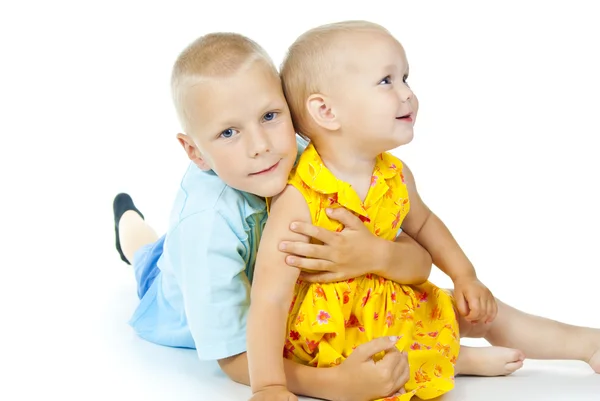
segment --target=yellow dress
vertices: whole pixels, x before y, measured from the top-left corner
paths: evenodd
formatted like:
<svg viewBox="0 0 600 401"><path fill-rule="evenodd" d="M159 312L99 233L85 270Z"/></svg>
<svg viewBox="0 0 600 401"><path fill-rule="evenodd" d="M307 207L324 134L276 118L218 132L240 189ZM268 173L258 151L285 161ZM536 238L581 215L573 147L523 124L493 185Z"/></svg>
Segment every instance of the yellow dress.
<svg viewBox="0 0 600 401"><path fill-rule="evenodd" d="M407 351L411 376L405 387L407 394L389 400L409 400L414 394L424 400L438 397L454 388L454 367L460 347L454 299L445 291L428 282L421 285L402 285L373 274L368 274L350 280L333 283L309 283L297 280L287 322L284 357L310 366L329 367L339 364L359 345L381 336L400 336L397 346L401 351ZM407 189L404 183L401 161L387 152L378 157L364 205L350 185L337 179L325 166L312 144L309 144L289 178L289 183L300 191L308 204L313 224L337 231L342 229L340 223L330 220L325 212L326 208L345 207L357 214L373 233L385 239L393 240L410 208Z"/></svg>

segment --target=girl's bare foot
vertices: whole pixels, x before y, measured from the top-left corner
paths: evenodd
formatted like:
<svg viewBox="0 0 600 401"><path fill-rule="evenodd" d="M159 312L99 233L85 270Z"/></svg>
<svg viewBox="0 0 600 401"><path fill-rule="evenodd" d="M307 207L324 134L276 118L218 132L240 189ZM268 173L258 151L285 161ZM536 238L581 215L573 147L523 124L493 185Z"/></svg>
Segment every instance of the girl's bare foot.
<svg viewBox="0 0 600 401"><path fill-rule="evenodd" d="M456 365L456 375L462 375L485 376L502 376L509 375L522 367L525 355L519 350L496 346L482 347L471 347L461 346L461 348ZM598 367L600 368L600 351L597 358Z"/></svg>

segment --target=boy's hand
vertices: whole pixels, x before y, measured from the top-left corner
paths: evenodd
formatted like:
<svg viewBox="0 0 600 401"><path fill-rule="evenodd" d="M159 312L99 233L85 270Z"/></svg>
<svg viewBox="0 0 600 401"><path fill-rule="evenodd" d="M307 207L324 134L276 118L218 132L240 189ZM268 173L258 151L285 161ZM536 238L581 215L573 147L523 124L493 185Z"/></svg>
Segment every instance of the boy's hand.
<svg viewBox="0 0 600 401"><path fill-rule="evenodd" d="M268 387L262 390L257 391L250 399L250 401L298 401L298 398L292 393L288 391L285 387L281 386L271 386L273 387Z"/></svg>
<svg viewBox="0 0 600 401"><path fill-rule="evenodd" d="M341 365L331 369L337 369L338 382L336 386L339 390L338 396L334 399L340 401L362 401L383 398L404 392L404 387L410 376L407 354L399 351L395 346L397 338L389 337L380 337L366 343L359 345ZM374 362L373 357L384 350L386 354L378 362Z"/></svg>
<svg viewBox="0 0 600 401"><path fill-rule="evenodd" d="M293 231L321 241L323 245L298 242L282 242L279 250L291 254L285 259L288 265L314 272L301 271L301 278L310 282L329 282L345 280L373 272L373 257L378 255L377 248L380 241L385 241L372 234L359 218L343 207L333 209L327 209L328 216L344 225L344 229L340 232L336 232L304 222L294 222L289 229Z"/></svg>
<svg viewBox="0 0 600 401"><path fill-rule="evenodd" d="M485 323L490 323L495 319L497 312L497 304L495 298L489 289L475 277L471 276L457 278L454 282L454 295L457 302L457 306L460 313L468 321L475 323L482 321Z"/></svg>

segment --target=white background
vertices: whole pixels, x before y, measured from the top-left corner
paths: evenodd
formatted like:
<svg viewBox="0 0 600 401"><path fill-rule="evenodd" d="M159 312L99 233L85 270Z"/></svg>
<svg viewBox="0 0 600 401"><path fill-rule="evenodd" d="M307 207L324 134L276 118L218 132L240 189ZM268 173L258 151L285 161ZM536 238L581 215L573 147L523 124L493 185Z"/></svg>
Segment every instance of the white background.
<svg viewBox="0 0 600 401"><path fill-rule="evenodd" d="M5 365L0 393L6 391L12 401L32 394L57 395L65 399L143 398L148 399L206 399L196 393L201 381L196 373L200 366L191 353L150 345L136 338L126 324L136 304L134 280L129 266L121 263L115 250L111 200L120 190L129 192L150 223L162 234L177 185L187 161L175 137L179 128L169 95L170 68L178 53L197 36L213 31L238 31L260 42L279 65L287 46L305 30L317 25L344 19L366 19L383 24L403 42L411 65L410 83L421 102L413 143L393 151L411 167L424 200L446 222L477 268L479 276L499 298L526 311L578 325L600 326L598 292L600 203L598 155L600 73L598 13L589 1L466 2L462 1L367 1L351 6L342 1L238 2L221 0L213 2L192 1L4 2L0 5L0 137L2 258L0 284L0 365ZM248 395L247 389L231 384L222 399ZM442 287L452 284L436 271L431 279Z"/></svg>

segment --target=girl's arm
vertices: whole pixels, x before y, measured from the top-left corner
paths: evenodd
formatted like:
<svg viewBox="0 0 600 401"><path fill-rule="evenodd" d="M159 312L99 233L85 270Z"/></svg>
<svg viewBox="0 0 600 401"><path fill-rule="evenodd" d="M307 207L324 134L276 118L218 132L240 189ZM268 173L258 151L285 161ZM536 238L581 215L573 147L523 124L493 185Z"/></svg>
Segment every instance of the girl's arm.
<svg viewBox="0 0 600 401"><path fill-rule="evenodd" d="M455 280L462 277L476 277L476 275L474 267L443 222L429 209L420 196L417 190L415 180L411 171L405 163L403 167L403 172L411 203L411 208L402 225L403 230L425 248L430 254L435 265L452 279Z"/></svg>
<svg viewBox="0 0 600 401"><path fill-rule="evenodd" d="M418 193L413 175L409 168L404 164L404 175L411 202L411 208L402 226L403 230L423 246L430 254L434 264L451 278L454 284L454 295L459 313L469 321L482 321L488 323L494 321L498 309L496 300L491 292L478 278L473 265L446 226L425 204Z"/></svg>
<svg viewBox="0 0 600 401"><path fill-rule="evenodd" d="M304 236L289 231L289 227L292 221L311 221L309 210L304 198L296 188L288 186L279 196L273 199L269 216L262 235L257 257L251 291L251 299L248 323L248 358L250 381L253 394L271 388L287 389L287 384L282 354L286 336L285 327L294 287L299 274L298 269L288 266L285 262L286 254L277 248L281 240L294 241L307 241Z"/></svg>

